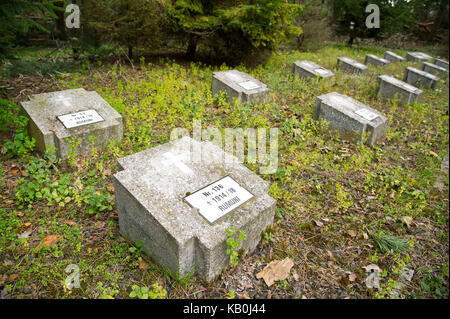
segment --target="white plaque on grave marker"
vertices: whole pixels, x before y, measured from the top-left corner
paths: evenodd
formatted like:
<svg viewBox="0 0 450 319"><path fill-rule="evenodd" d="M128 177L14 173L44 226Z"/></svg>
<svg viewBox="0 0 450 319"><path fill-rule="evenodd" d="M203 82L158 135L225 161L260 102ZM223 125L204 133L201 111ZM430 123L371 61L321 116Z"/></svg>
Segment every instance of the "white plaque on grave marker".
<svg viewBox="0 0 450 319"><path fill-rule="evenodd" d="M372 120L378 117L378 115L365 108L363 108L356 111L354 112L369 121L373 121Z"/></svg>
<svg viewBox="0 0 450 319"><path fill-rule="evenodd" d="M247 90L250 90L255 89L261 87L258 84L252 81L246 81L244 82L238 83L240 86Z"/></svg>
<svg viewBox="0 0 450 319"><path fill-rule="evenodd" d="M324 75L328 74L328 71L327 70L318 68L319 69L315 69L315 72L319 74L320 75Z"/></svg>
<svg viewBox="0 0 450 319"><path fill-rule="evenodd" d="M198 209L201 216L205 218L211 224L217 220L240 206L255 196L242 187L234 180L229 176L227 176L185 197L184 200L191 206Z"/></svg>
<svg viewBox="0 0 450 319"><path fill-rule="evenodd" d="M58 116L58 119L62 122L65 127L69 129L72 128L89 124L91 124L103 121L104 119L100 116L96 110L86 110L88 111L83 111L75 113Z"/></svg>

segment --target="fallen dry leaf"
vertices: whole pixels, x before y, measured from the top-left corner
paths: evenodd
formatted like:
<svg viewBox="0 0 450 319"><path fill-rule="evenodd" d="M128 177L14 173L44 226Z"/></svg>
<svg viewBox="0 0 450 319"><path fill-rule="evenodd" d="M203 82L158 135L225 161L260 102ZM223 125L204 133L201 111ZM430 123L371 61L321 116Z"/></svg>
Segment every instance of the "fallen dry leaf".
<svg viewBox="0 0 450 319"><path fill-rule="evenodd" d="M314 220L315 224L319 227L322 227L323 225L323 223L319 221Z"/></svg>
<svg viewBox="0 0 450 319"><path fill-rule="evenodd" d="M432 151L429 151L429 155L433 156L434 157L438 157L438 154Z"/></svg>
<svg viewBox="0 0 450 319"><path fill-rule="evenodd" d="M42 247L43 246L51 247L52 246L63 236L60 235L49 235L45 237L39 245L38 248Z"/></svg>
<svg viewBox="0 0 450 319"><path fill-rule="evenodd" d="M353 273L349 274L349 280L350 282L354 282L356 280L357 276Z"/></svg>
<svg viewBox="0 0 450 319"><path fill-rule="evenodd" d="M356 234L355 231L351 230L349 230L348 233L350 236L354 238L355 236L356 238Z"/></svg>
<svg viewBox="0 0 450 319"><path fill-rule="evenodd" d="M144 262L146 261L140 260L139 263L139 269L145 270L148 266L148 263Z"/></svg>
<svg viewBox="0 0 450 319"><path fill-rule="evenodd" d="M410 228L413 222L413 218L409 216L403 216L402 218L401 216L401 221L405 223L406 224L408 228Z"/></svg>
<svg viewBox="0 0 450 319"><path fill-rule="evenodd" d="M333 253L329 250L327 250L327 254L332 260L334 258Z"/></svg>
<svg viewBox="0 0 450 319"><path fill-rule="evenodd" d="M12 167L9 171L8 173L14 176L17 176L20 171L21 170L17 167Z"/></svg>
<svg viewBox="0 0 450 319"><path fill-rule="evenodd" d="M350 280L346 277L348 276L342 275L338 280L339 283L344 286L348 286L350 284Z"/></svg>
<svg viewBox="0 0 450 319"><path fill-rule="evenodd" d="M94 224L95 228L104 228L105 224L105 222L99 221L98 221Z"/></svg>
<svg viewBox="0 0 450 319"><path fill-rule="evenodd" d="M365 240L369 239L369 237L366 232L363 232L363 237Z"/></svg>
<svg viewBox="0 0 450 319"><path fill-rule="evenodd" d="M103 173L105 176L110 176L112 173L111 169L105 169L104 168Z"/></svg>
<svg viewBox="0 0 450 319"><path fill-rule="evenodd" d="M299 276L296 270L294 268L293 273L294 274L292 274L295 281L298 281L299 280Z"/></svg>
<svg viewBox="0 0 450 319"><path fill-rule="evenodd" d="M114 192L114 185L111 183L110 182L107 186L107 189L112 192Z"/></svg>
<svg viewBox="0 0 450 319"><path fill-rule="evenodd" d="M69 225L67 226L72 226L76 223L72 220L67 220L69 221L65 221L65 224Z"/></svg>
<svg viewBox="0 0 450 319"><path fill-rule="evenodd" d="M29 222L25 222L27 223L22 224L17 227L17 231L18 230L22 228L27 228L31 226L31 223Z"/></svg>
<svg viewBox="0 0 450 319"><path fill-rule="evenodd" d="M293 267L294 263L291 258L288 257L281 261L275 260L271 262L261 271L256 275L256 278L259 279L263 278L267 286L271 287L275 281L280 280L285 280L289 276L290 270Z"/></svg>
<svg viewBox="0 0 450 319"><path fill-rule="evenodd" d="M9 277L9 281L13 281L18 278L18 275L16 274L11 274Z"/></svg>

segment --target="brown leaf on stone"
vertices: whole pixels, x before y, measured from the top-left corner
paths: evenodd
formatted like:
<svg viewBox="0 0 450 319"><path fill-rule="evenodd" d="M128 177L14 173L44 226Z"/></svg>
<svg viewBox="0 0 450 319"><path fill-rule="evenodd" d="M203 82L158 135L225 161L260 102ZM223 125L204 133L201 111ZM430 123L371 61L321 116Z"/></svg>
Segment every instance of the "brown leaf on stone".
<svg viewBox="0 0 450 319"><path fill-rule="evenodd" d="M45 237L39 245L38 248L40 248L43 246L50 247L54 245L62 236L60 235L49 235Z"/></svg>
<svg viewBox="0 0 450 319"><path fill-rule="evenodd" d="M267 286L273 285L275 281L281 280L285 280L289 276L290 270L293 267L294 263L291 258L288 257L281 261L275 260L271 262L261 271L256 275L256 278L259 279L263 278Z"/></svg>

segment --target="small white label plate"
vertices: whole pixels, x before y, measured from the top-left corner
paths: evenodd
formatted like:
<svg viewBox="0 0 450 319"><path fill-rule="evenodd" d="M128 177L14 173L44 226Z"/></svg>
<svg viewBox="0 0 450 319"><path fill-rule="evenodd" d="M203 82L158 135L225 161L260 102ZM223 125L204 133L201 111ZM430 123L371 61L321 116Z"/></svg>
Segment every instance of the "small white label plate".
<svg viewBox="0 0 450 319"><path fill-rule="evenodd" d="M240 86L247 90L252 90L260 87L261 86L256 83L252 81L246 81L244 82L238 83Z"/></svg>
<svg viewBox="0 0 450 319"><path fill-rule="evenodd" d="M374 113L367 109L363 108L356 111L354 112L369 121L371 121L376 118L378 117L378 115Z"/></svg>
<svg viewBox="0 0 450 319"><path fill-rule="evenodd" d="M327 70L318 68L319 69L315 69L315 72L319 74L320 75L327 75L329 72Z"/></svg>
<svg viewBox="0 0 450 319"><path fill-rule="evenodd" d="M240 206L255 196L242 187L234 180L231 177L227 176L183 198L190 206L199 210L200 215L206 219L211 225L217 220Z"/></svg>
<svg viewBox="0 0 450 319"><path fill-rule="evenodd" d="M87 111L83 111L75 113L58 116L58 119L62 122L65 127L69 129L72 128L89 124L91 124L103 121L104 119L100 116L96 110L85 110Z"/></svg>

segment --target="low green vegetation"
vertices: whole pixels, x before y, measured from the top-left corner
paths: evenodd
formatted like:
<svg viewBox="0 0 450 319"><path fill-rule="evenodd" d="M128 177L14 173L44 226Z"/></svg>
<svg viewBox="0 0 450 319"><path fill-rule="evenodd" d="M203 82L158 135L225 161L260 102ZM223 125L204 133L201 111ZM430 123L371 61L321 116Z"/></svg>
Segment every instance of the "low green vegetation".
<svg viewBox="0 0 450 319"><path fill-rule="evenodd" d="M168 59L148 64L144 58L132 65L96 63L69 74L62 73L52 77L43 90L52 91L82 87L88 90L95 90L123 116L125 123L124 137L120 143L111 142L104 150L92 149L92 153L61 161L48 154L41 156L34 152L34 141L25 133L26 120L17 104L26 98L18 93L28 86L25 82L3 96L10 99L1 100L0 117L1 164L0 169L0 290L9 298L206 298L217 296L229 298L244 294L254 298L267 297L268 289L261 280L257 285L252 281L263 265L275 259L293 258L298 281L291 277L270 288L270 294L285 297L341 298L347 296L370 298L391 298L404 267L415 270L414 276L399 291L401 298L448 298L448 208L448 174L440 188L434 182L442 174L441 163L448 154L449 134L449 100L448 78L443 79L436 90L425 89L421 100L413 105L399 106L395 101L383 103L376 99L377 75L388 74L401 79L407 63L394 63L384 67L371 67L368 75L354 76L335 70L336 78L332 82L304 81L290 73L294 60L311 60L333 71L338 56L348 56L363 62L366 53L382 53L385 49L376 47L353 49L338 45L331 45L314 53L275 52L266 64L250 69L237 67L266 83L272 91L269 101L263 104L228 104L223 97L212 97L210 92L212 71L229 69L226 65L214 67L198 63L180 64ZM116 159L169 141L171 129L178 127L192 129L194 119L201 122L202 128L279 128L279 166L276 174L260 176L271 184L270 195L278 201L274 224L264 234L255 252L238 260L238 247L245 236L230 229L227 240L231 266L215 281L206 285L192 276L187 279L174 279L162 268L152 263L145 253L120 235L114 200L113 174L117 172ZM316 123L312 118L316 96L334 91L348 95L380 111L388 117L389 125L385 141L373 148L344 141L326 130L326 123ZM366 288L364 266L375 264L383 270L379 289ZM66 266L76 264L80 270L80 288L65 288ZM240 284L236 274L244 274L252 279L247 286ZM256 174L259 170L256 164L246 164ZM230 284L223 288L223 280ZM42 91L37 85L35 93Z"/></svg>

